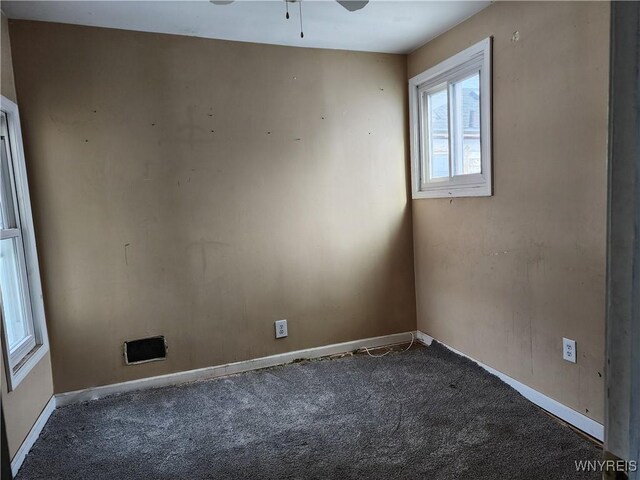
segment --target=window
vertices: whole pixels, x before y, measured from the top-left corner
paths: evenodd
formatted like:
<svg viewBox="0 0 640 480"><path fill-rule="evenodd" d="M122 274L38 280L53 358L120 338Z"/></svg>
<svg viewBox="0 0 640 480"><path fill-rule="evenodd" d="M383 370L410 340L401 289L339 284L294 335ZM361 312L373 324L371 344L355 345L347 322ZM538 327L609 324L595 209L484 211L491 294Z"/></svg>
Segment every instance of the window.
<svg viewBox="0 0 640 480"><path fill-rule="evenodd" d="M0 97L0 312L2 319L2 341L9 390L13 390L45 353L48 349L44 312L31 212L17 106L4 97Z"/></svg>
<svg viewBox="0 0 640 480"><path fill-rule="evenodd" d="M410 120L411 126L412 188L414 198L466 197L471 196L492 196L491 153L491 39L488 38L409 80Z"/></svg>

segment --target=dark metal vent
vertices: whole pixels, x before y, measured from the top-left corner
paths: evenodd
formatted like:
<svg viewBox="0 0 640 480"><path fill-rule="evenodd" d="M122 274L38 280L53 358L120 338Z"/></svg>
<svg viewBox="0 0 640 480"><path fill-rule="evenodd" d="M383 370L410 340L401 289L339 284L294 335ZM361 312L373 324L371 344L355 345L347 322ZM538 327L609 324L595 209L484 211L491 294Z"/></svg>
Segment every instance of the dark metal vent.
<svg viewBox="0 0 640 480"><path fill-rule="evenodd" d="M124 349L125 363L128 365L164 360L166 358L167 350L166 340L164 336L157 336L124 342Z"/></svg>

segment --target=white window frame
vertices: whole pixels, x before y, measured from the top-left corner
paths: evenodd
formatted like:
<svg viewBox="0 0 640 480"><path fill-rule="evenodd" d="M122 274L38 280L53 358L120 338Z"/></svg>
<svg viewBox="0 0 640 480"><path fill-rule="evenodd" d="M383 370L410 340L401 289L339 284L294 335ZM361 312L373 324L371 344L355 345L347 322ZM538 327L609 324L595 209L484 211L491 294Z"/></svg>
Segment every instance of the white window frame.
<svg viewBox="0 0 640 480"><path fill-rule="evenodd" d="M16 220L19 232L5 231L7 238L12 237L21 238L23 249L20 256L25 263L31 316L32 323L29 329L33 336L33 340L28 351L20 352L18 356L9 354L5 321L2 318L2 344L4 364L6 372L8 392L14 390L49 350L49 345L46 324L42 288L36 246L34 229L22 139L18 106L13 102L0 94L0 109L6 116L9 139L10 163L10 168L16 196L17 210L19 216ZM0 308L0 317L2 317L2 308Z"/></svg>
<svg viewBox="0 0 640 480"><path fill-rule="evenodd" d="M493 192L492 186L491 107L492 84L491 80L491 36L464 50L409 80L409 95L412 199L491 196ZM450 169L448 178L428 180L427 171L428 167L426 148L424 139L428 133L425 123L427 117L422 115L424 94L447 85L448 91L451 83L462 79L474 72L479 72L480 88L480 134L481 174L453 175L453 146L454 142L452 124L453 120L451 98L449 102L449 141Z"/></svg>

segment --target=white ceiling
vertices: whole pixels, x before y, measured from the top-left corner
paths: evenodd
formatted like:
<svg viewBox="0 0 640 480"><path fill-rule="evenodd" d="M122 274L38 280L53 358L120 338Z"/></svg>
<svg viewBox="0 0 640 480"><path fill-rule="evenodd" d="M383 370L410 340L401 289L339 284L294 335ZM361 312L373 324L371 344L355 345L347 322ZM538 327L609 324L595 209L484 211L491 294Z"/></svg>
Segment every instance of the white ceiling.
<svg viewBox="0 0 640 480"><path fill-rule="evenodd" d="M9 18L34 20L115 28L139 31L167 33L210 38L293 46L398 53L407 53L488 6L491 1L433 1L373 0L362 10L350 12L332 0L303 0L302 5L304 38L300 38L299 5L289 3L290 19L285 20L285 0L265 0L259 1L237 0L227 5L215 5L206 0L198 1L3 1L2 9Z"/></svg>

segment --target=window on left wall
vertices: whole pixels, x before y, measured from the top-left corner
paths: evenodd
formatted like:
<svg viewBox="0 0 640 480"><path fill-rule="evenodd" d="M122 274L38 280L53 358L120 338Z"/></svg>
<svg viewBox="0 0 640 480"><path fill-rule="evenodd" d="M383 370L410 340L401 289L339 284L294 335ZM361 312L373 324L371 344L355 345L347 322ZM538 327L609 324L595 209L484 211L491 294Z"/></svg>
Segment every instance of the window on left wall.
<svg viewBox="0 0 640 480"><path fill-rule="evenodd" d="M20 127L20 122L17 105L4 97L0 97L0 312L2 319L2 341L3 355L9 391L15 389L48 350L48 344L33 224Z"/></svg>

